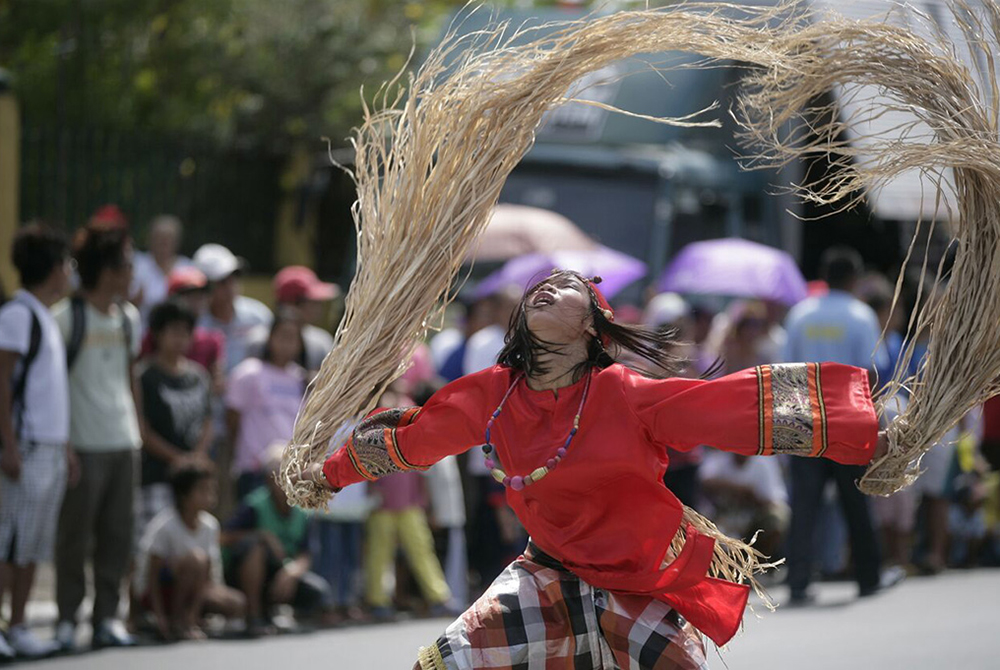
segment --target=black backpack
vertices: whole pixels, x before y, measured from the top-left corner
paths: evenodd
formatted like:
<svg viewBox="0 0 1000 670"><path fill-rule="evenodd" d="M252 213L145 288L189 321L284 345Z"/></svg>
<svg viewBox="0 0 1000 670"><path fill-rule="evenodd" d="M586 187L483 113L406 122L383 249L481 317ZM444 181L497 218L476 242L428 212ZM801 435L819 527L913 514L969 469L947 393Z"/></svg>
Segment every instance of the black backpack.
<svg viewBox="0 0 1000 670"><path fill-rule="evenodd" d="M22 366L19 374L15 376L12 385L12 409L17 408L15 427L15 434L19 433L23 423L23 417L25 409L24 398L29 371L40 350L42 333L39 319L33 308L29 305L25 304L31 316L31 322L28 352L22 356Z"/></svg>
<svg viewBox="0 0 1000 670"><path fill-rule="evenodd" d="M69 339L67 343L67 370L71 371L72 367L81 351L86 332L86 306L84 298L79 295L74 295L71 299L70 306L71 326ZM132 325L130 319L122 308L122 327L124 335L127 361L131 363Z"/></svg>

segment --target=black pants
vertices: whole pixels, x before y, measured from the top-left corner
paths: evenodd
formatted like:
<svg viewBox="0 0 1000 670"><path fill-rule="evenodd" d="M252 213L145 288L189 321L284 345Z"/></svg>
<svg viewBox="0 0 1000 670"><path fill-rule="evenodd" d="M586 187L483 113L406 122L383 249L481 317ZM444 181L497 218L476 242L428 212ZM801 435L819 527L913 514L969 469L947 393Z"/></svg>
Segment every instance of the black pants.
<svg viewBox="0 0 1000 670"><path fill-rule="evenodd" d="M791 496L792 518L788 545L789 583L793 595L803 595L811 581L814 558L816 521L822 504L823 490L830 479L834 480L838 489L839 499L848 527L855 577L862 591L874 590L879 585L881 556L866 497L857 488L855 483L864 473L865 467L843 465L821 458L793 458L791 469Z"/></svg>

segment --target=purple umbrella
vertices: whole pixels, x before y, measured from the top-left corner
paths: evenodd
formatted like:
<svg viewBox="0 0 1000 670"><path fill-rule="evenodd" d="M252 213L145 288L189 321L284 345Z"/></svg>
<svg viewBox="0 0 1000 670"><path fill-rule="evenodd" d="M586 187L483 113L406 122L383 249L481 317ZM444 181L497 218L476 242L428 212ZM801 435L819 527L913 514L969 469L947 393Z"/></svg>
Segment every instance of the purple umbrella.
<svg viewBox="0 0 1000 670"><path fill-rule="evenodd" d="M573 250L528 254L510 260L499 270L484 278L476 288L474 295L477 299L490 295L507 286L515 286L521 290L526 290L549 274L553 268L574 270L586 276L602 276L601 290L608 299L633 282L645 276L648 267L642 261L602 245L596 245L592 250Z"/></svg>
<svg viewBox="0 0 1000 670"><path fill-rule="evenodd" d="M793 258L785 252L778 249L738 238L726 238L693 243L685 246L661 276L658 285L659 290L681 293L753 298L776 301L791 306L807 296L806 283Z"/></svg>

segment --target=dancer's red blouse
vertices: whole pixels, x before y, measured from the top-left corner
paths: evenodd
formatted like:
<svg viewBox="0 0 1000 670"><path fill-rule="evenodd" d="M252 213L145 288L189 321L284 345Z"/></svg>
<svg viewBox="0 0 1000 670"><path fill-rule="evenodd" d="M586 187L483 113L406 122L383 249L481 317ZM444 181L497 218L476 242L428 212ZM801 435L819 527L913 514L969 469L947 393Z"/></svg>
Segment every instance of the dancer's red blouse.
<svg viewBox="0 0 1000 670"><path fill-rule="evenodd" d="M849 366L826 363L762 366L710 381L683 379L650 380L618 364L593 372L590 394L583 409L579 430L562 462L541 480L519 491L507 488L507 500L535 543L588 583L612 591L645 594L666 602L717 643L724 644L737 632L749 593L749 588L706 576L715 540L690 532L684 551L662 570L666 552L681 523L682 506L661 480L667 464L665 445L684 451L703 444L745 455L784 453L824 457L846 464L868 464L876 448L878 425L871 399L867 371ZM451 382L432 397L422 410L404 413L381 433L393 469L423 469L446 456L483 444L485 424L516 376L512 369L496 366ZM522 379L515 388L490 434L503 468L510 475L526 475L547 462L566 439L583 392L583 381L555 392L530 390ZM351 442L328 458L323 470L330 484L338 488L373 477L370 447Z"/></svg>

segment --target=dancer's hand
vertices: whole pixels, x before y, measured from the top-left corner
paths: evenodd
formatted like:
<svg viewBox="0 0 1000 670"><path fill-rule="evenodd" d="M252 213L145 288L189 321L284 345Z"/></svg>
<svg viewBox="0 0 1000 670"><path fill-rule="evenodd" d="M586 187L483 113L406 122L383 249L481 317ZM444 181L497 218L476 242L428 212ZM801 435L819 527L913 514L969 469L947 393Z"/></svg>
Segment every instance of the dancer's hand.
<svg viewBox="0 0 1000 670"><path fill-rule="evenodd" d="M319 463L313 463L293 477L293 481L298 482L310 482L318 484L329 489L333 489L326 477L323 471L323 464Z"/></svg>
<svg viewBox="0 0 1000 670"><path fill-rule="evenodd" d="M877 446L872 459L872 462L876 462L888 453L888 440L886 431L882 430L878 432Z"/></svg>

